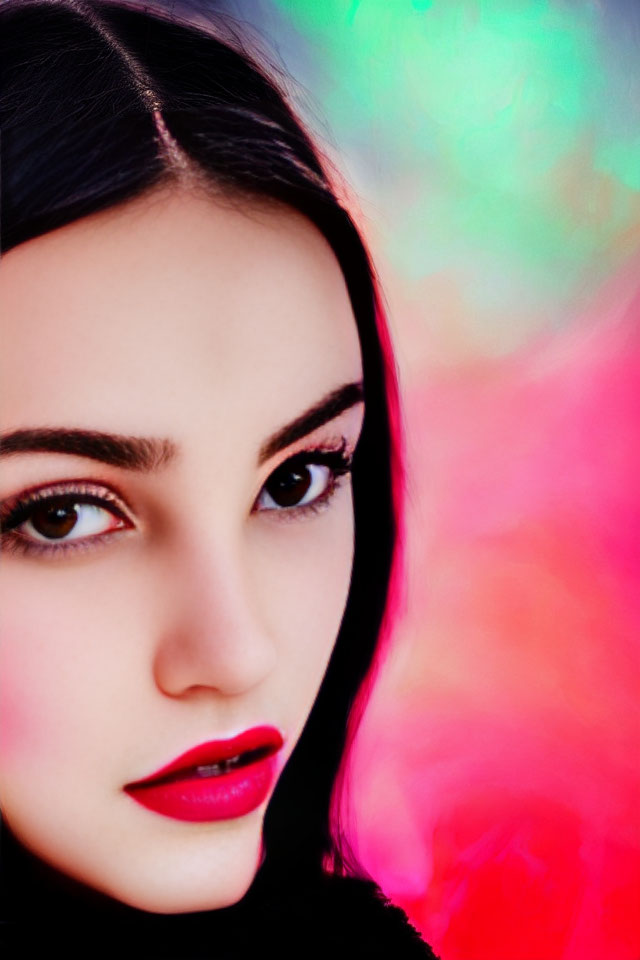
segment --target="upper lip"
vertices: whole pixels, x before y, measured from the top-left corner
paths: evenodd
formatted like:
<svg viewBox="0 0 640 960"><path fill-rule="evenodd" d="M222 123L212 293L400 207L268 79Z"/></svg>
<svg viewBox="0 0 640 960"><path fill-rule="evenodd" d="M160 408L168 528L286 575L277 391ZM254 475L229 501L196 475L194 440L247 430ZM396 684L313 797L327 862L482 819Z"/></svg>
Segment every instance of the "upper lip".
<svg viewBox="0 0 640 960"><path fill-rule="evenodd" d="M127 788L150 785L156 782L180 773L185 774L199 766L215 764L250 751L264 751L265 756L277 752L283 745L283 737L275 727L264 725L247 730L237 736L224 740L207 741L188 750L167 764L143 779L127 784Z"/></svg>

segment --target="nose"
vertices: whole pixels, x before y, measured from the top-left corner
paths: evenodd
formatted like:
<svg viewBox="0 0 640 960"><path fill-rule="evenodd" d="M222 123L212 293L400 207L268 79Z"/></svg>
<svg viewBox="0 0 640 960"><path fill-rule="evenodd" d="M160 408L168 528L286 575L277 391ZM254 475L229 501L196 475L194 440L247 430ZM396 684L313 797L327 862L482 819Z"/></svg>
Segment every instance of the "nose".
<svg viewBox="0 0 640 960"><path fill-rule="evenodd" d="M276 646L260 611L248 571L236 553L217 544L206 548L186 545L172 552L170 583L162 606L165 614L155 651L153 669L156 686L166 695L179 698L196 690L208 689L225 696L236 696L247 692L260 684L273 671L276 661Z"/></svg>

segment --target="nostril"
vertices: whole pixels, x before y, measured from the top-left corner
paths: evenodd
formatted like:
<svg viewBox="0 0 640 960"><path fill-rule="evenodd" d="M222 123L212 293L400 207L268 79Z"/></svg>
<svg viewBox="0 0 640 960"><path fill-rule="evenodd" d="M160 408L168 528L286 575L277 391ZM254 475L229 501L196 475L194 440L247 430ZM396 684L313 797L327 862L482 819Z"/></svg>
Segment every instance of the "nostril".
<svg viewBox="0 0 640 960"><path fill-rule="evenodd" d="M224 630L216 633L212 626L208 630L202 623L197 627L190 629L186 626L164 634L157 646L154 657L153 672L156 685L164 693L171 696L180 696L197 691L212 690L224 696L242 695L261 683L272 671L276 662L275 645L266 633L255 629L237 629L230 633L228 622Z"/></svg>

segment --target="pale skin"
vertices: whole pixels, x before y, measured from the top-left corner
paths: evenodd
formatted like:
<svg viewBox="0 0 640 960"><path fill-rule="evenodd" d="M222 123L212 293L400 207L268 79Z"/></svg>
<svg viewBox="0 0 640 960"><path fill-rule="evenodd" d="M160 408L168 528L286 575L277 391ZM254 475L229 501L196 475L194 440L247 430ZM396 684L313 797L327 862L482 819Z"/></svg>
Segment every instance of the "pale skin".
<svg viewBox="0 0 640 960"><path fill-rule="evenodd" d="M353 557L353 507L349 473L318 512L276 509L263 490L271 474L296 452L341 444L352 453L360 433L365 408L361 400L259 464L260 452L275 433L344 385L363 381L357 331L342 273L325 239L303 216L284 208L219 202L174 186L64 227L12 249L0 262L3 348L0 354L0 433L37 428L78 429L169 441L173 455L155 469L137 470L70 453L22 451L0 458L0 507L26 491L79 483L114 496L125 509L126 524L106 508L84 507L83 522L69 536L87 548L43 555L3 549L0 564L0 810L18 838L42 859L86 884L138 909L170 913L225 907L246 893L261 862L263 818L270 798L246 816L208 823L186 823L145 809L123 791L123 785L142 778L202 741L228 738L263 723L276 726L284 737L278 772L293 750L320 687L346 605ZM316 468L310 494L322 494L331 480L325 468ZM22 525L21 537L37 536L35 528Z"/></svg>

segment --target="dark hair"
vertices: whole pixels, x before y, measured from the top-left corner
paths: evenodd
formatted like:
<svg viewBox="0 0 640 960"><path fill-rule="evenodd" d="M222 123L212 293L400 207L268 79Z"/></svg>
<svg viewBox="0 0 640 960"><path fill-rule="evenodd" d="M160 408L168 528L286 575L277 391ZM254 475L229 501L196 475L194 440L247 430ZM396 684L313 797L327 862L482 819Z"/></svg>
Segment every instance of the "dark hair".
<svg viewBox="0 0 640 960"><path fill-rule="evenodd" d="M0 148L1 177L0 244L3 251L84 216L120 204L164 184L185 182L214 196L269 200L298 209L322 232L332 248L344 274L359 333L364 369L365 421L353 467L355 556L350 592L340 631L322 686L299 741L277 785L264 821L265 858L256 881L273 883L325 868L342 875L364 875L349 849L330 799L365 702L394 581L398 574L401 489L400 426L396 379L387 333L369 257L351 217L339 201L314 147L273 80L239 44L217 38L213 32L161 12L118 3L77 0L6 0L0 4Z"/></svg>

